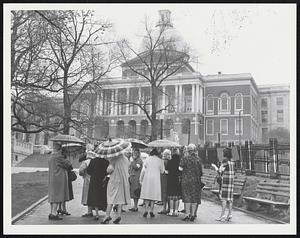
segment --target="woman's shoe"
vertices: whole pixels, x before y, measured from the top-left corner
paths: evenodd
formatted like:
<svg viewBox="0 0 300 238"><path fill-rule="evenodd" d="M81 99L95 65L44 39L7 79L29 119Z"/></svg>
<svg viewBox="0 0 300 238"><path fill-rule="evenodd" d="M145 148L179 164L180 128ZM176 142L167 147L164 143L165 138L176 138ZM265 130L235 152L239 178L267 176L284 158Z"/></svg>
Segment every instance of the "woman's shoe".
<svg viewBox="0 0 300 238"><path fill-rule="evenodd" d="M214 219L217 221L219 221L224 222L225 220L225 216L225 215L218 218Z"/></svg>
<svg viewBox="0 0 300 238"><path fill-rule="evenodd" d="M195 216L191 216L190 218L190 222L191 220L192 222L195 220Z"/></svg>
<svg viewBox="0 0 300 238"><path fill-rule="evenodd" d="M191 217L189 214L187 217L186 215L186 217L181 220L183 221L189 221Z"/></svg>
<svg viewBox="0 0 300 238"><path fill-rule="evenodd" d="M60 214L62 214L63 210L62 209L58 209L57 212L58 216Z"/></svg>
<svg viewBox="0 0 300 238"><path fill-rule="evenodd" d="M144 212L143 217L146 218L148 214L148 212Z"/></svg>
<svg viewBox="0 0 300 238"><path fill-rule="evenodd" d="M64 215L72 215L66 211L62 211L64 210L60 211L61 214Z"/></svg>
<svg viewBox="0 0 300 238"><path fill-rule="evenodd" d="M57 215L49 214L48 219L51 220L61 220L64 218L62 218Z"/></svg>
<svg viewBox="0 0 300 238"><path fill-rule="evenodd" d="M120 220L121 222L121 217L117 217L113 222L115 224L119 224Z"/></svg>
<svg viewBox="0 0 300 238"><path fill-rule="evenodd" d="M230 221L232 219L232 215L228 215L226 219L226 221Z"/></svg>
<svg viewBox="0 0 300 238"><path fill-rule="evenodd" d="M158 214L167 214L169 212L165 210L161 210L163 211L159 211Z"/></svg>
<svg viewBox="0 0 300 238"><path fill-rule="evenodd" d="M150 216L151 218L155 217L155 216L153 212L150 212Z"/></svg>
<svg viewBox="0 0 300 238"><path fill-rule="evenodd" d="M93 213L85 213L87 214L83 214L82 217L93 217Z"/></svg>
<svg viewBox="0 0 300 238"><path fill-rule="evenodd" d="M101 223L102 224L108 224L109 222L112 218L109 216L110 217L106 217Z"/></svg>
<svg viewBox="0 0 300 238"><path fill-rule="evenodd" d="M99 220L99 215L96 215L94 219L95 220Z"/></svg>
<svg viewBox="0 0 300 238"><path fill-rule="evenodd" d="M129 211L133 212L137 212L138 210L138 208L130 208Z"/></svg>

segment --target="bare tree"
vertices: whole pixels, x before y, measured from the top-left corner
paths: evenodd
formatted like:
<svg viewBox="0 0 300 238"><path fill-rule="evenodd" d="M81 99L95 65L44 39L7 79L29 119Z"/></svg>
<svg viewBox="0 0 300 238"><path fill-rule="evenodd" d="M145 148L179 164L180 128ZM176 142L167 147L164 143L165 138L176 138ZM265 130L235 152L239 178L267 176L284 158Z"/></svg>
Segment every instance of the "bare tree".
<svg viewBox="0 0 300 238"><path fill-rule="evenodd" d="M125 70L128 77L136 77L136 84L138 85L146 82L149 85L150 91L145 93L139 97L134 97L125 99L123 98L115 101L121 105L129 105L139 107L151 123L151 140L155 140L157 137L159 124L157 118L158 114L176 105L168 103L162 107L159 107L159 98L164 94L168 96L167 93L162 91L161 87L163 82L171 76L186 70L192 70L190 65L188 63L189 61L188 48L181 39L170 34L170 25L166 22L160 22L155 28L150 26L149 22L147 20L144 25L145 27L145 35L142 42L142 53L136 48L131 46L129 42L125 40L118 44L123 62L123 77Z"/></svg>
<svg viewBox="0 0 300 238"><path fill-rule="evenodd" d="M76 118L72 116L72 112L78 113L77 109L74 107L75 103L87 89L91 87L99 89L102 80L105 76L114 66L115 62L113 53L109 48L102 35L112 25L106 22L100 22L95 20L92 11L33 11L27 19L38 18L39 24L25 30L32 34L36 29L41 29L43 37L39 52L36 56L36 65L35 70L42 71L38 73L35 72L27 76L28 80L18 77L12 79L23 91L26 87L26 93L30 96L26 96L15 93L20 100L21 108L24 104L24 99L33 99L29 92L38 91L42 96L60 98L62 105L62 113L59 115L55 113L56 119L60 119L59 123L55 122L55 126L59 126L56 130L68 134L71 126L75 128L81 128L82 126ZM37 123L28 125L36 129L30 131L24 128L23 132L36 132L49 128L44 126L45 122L39 119L42 125ZM27 111L34 119L38 114L36 110ZM20 116L19 125L25 124ZM27 47L30 54L32 54L32 48ZM17 62L13 64L18 66L21 64ZM35 107L28 101L30 107ZM31 102L37 104L37 100ZM34 95L36 99L41 98ZM12 36L15 31L12 30Z"/></svg>

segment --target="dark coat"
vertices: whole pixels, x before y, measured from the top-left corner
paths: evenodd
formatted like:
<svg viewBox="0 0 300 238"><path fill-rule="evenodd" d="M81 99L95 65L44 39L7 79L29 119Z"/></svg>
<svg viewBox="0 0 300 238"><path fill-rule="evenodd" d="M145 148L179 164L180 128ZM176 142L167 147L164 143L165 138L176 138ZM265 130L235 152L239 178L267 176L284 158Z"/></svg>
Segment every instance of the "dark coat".
<svg viewBox="0 0 300 238"><path fill-rule="evenodd" d="M105 181L105 177L107 174L106 170L109 164L110 163L106 160L101 158L96 158L92 160L91 160L87 169L87 173L91 176L90 179L89 190L88 192L87 205L92 207L96 207L100 210L106 211L107 201L107 182Z"/></svg>

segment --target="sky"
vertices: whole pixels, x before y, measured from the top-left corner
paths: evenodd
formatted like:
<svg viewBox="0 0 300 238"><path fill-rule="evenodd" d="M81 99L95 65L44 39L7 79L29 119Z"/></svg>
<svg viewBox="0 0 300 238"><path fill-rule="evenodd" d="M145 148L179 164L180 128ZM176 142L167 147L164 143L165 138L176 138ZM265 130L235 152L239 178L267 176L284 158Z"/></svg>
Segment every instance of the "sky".
<svg viewBox="0 0 300 238"><path fill-rule="evenodd" d="M189 4L127 4L123 5L117 4L104 5L100 4L93 8L96 17L108 20L113 23L113 31L116 36L122 38L126 38L135 44L140 44L141 36L144 33L143 28L143 22L146 16L151 20L155 22L159 19L158 10L167 9L171 10L171 18L174 26L184 40L188 43L192 50L192 64L195 70L200 72L202 75L217 74L219 71L225 74L246 73L251 73L257 84L288 84L295 79L296 47L296 16L295 5L287 4Z"/></svg>

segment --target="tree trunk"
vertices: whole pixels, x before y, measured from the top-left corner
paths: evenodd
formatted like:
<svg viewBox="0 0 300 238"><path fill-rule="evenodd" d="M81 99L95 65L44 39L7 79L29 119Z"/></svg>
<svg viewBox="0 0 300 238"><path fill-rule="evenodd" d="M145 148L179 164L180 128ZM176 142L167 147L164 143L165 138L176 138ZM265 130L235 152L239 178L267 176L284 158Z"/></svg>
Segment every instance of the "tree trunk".
<svg viewBox="0 0 300 238"><path fill-rule="evenodd" d="M63 92L63 96L64 114L63 130L63 134L69 134L70 125L71 117L71 106L69 100L68 90L67 75L68 70L66 68L64 74Z"/></svg>
<svg viewBox="0 0 300 238"><path fill-rule="evenodd" d="M156 140L157 138L157 129L158 127L156 117L156 98L155 85L151 85L151 101L152 105L151 120L151 141Z"/></svg>

